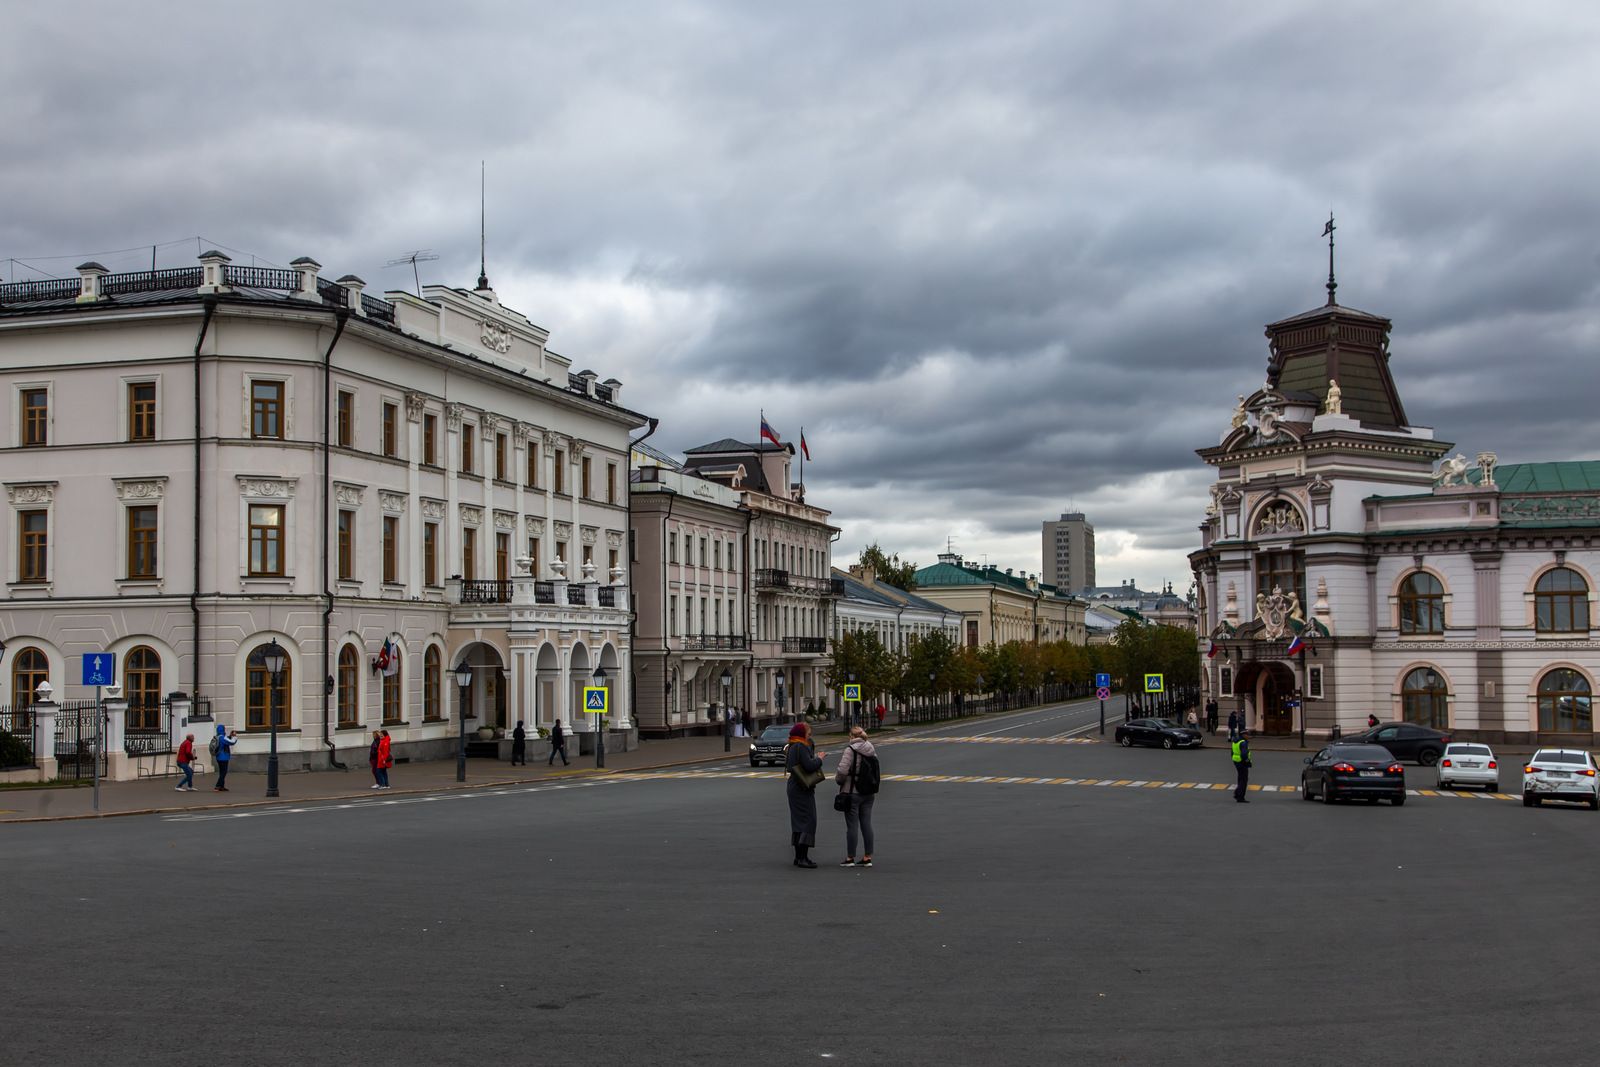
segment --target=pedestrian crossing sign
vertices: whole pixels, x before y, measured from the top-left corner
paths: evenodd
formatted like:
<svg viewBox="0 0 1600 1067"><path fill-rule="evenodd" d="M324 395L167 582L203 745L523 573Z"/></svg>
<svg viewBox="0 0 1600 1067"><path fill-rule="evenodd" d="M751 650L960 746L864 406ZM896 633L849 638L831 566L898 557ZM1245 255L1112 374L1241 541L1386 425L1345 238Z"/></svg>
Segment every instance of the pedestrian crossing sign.
<svg viewBox="0 0 1600 1067"><path fill-rule="evenodd" d="M1144 674L1144 691L1147 693L1156 694L1164 692L1164 674Z"/></svg>
<svg viewBox="0 0 1600 1067"><path fill-rule="evenodd" d="M861 699L861 686L858 684L848 684L844 686L844 700L847 702L859 702Z"/></svg>
<svg viewBox="0 0 1600 1067"><path fill-rule="evenodd" d="M584 695L584 709L586 713L590 713L603 715L608 713L608 689L604 687L585 687L583 691Z"/></svg>

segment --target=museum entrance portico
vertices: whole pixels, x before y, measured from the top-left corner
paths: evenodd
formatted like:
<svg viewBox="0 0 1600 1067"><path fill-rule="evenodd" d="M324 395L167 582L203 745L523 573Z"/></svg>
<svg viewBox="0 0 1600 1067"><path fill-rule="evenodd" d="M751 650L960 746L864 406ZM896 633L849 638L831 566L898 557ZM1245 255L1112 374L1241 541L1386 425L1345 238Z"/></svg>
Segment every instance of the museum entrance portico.
<svg viewBox="0 0 1600 1067"><path fill-rule="evenodd" d="M1249 661L1242 665L1234 690L1242 706L1248 728L1268 736L1287 736L1298 730L1298 714L1304 709L1295 707L1298 689L1295 673L1289 665L1280 661Z"/></svg>

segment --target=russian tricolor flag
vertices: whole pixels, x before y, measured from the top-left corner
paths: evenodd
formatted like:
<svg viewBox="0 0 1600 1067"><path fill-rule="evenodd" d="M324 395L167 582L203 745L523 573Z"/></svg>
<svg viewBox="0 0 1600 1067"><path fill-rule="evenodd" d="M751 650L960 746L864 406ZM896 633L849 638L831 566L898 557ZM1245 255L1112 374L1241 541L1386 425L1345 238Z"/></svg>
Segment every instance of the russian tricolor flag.
<svg viewBox="0 0 1600 1067"><path fill-rule="evenodd" d="M760 435L762 439L769 440L775 445L781 446L782 443L777 434L762 415L760 422Z"/></svg>
<svg viewBox="0 0 1600 1067"><path fill-rule="evenodd" d="M1304 651L1306 647L1306 641L1303 633L1296 633L1291 640L1287 649L1287 655L1295 655Z"/></svg>

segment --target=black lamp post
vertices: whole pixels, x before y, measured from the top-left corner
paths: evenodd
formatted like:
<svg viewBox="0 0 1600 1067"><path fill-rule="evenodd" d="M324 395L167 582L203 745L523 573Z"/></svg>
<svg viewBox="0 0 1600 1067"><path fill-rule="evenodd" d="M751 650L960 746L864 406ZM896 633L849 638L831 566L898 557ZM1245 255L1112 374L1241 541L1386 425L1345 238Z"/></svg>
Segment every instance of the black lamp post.
<svg viewBox="0 0 1600 1067"><path fill-rule="evenodd" d="M730 671L725 668L720 677L723 697L722 704L722 726L725 752L731 752L731 728L730 693L733 678Z"/></svg>
<svg viewBox="0 0 1600 1067"><path fill-rule="evenodd" d="M930 703L933 703L936 695L935 687L936 679L936 673L931 669L928 673ZM932 716L932 708L930 707L930 717Z"/></svg>
<svg viewBox="0 0 1600 1067"><path fill-rule="evenodd" d="M278 695L279 684L287 659L284 649L273 639L264 651L261 662L270 677L269 700L269 728L270 742L267 773L266 798L277 798L279 794L279 763L277 749Z"/></svg>
<svg viewBox="0 0 1600 1067"><path fill-rule="evenodd" d="M775 693L779 722L787 723L787 717L785 711L785 675L780 671L776 677L776 688Z"/></svg>
<svg viewBox="0 0 1600 1067"><path fill-rule="evenodd" d="M605 766L605 714L596 716L596 767L602 770ZM593 680L596 687L604 688L608 676L603 666L597 666L593 675ZM607 694L607 702L609 705L609 694Z"/></svg>
<svg viewBox="0 0 1600 1067"><path fill-rule="evenodd" d="M455 680L458 687L458 743L457 781L465 783L466 779L466 753L465 720L468 716L467 693L472 681L471 667L465 658L454 671Z"/></svg>

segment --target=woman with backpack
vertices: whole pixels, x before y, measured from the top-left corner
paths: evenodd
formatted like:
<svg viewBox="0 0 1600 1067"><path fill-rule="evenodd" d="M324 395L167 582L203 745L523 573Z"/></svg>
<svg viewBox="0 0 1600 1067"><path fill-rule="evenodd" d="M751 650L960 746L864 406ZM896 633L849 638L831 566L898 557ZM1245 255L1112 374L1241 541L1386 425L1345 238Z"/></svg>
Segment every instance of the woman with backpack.
<svg viewBox="0 0 1600 1067"><path fill-rule="evenodd" d="M809 724L799 721L790 728L785 754L787 777L786 787L791 827L791 843L794 849L794 867L816 869L818 865L808 857L809 848L815 845L817 818L814 789L825 777L822 767L825 753L815 752Z"/></svg>
<svg viewBox="0 0 1600 1067"><path fill-rule="evenodd" d="M874 839L872 816L879 778L877 757L864 729L858 726L849 731L851 739L842 755L834 776L841 789L834 806L844 814L847 833L847 858L838 865L842 867L871 867L873 863ZM861 862L856 862L858 831L863 849Z"/></svg>

